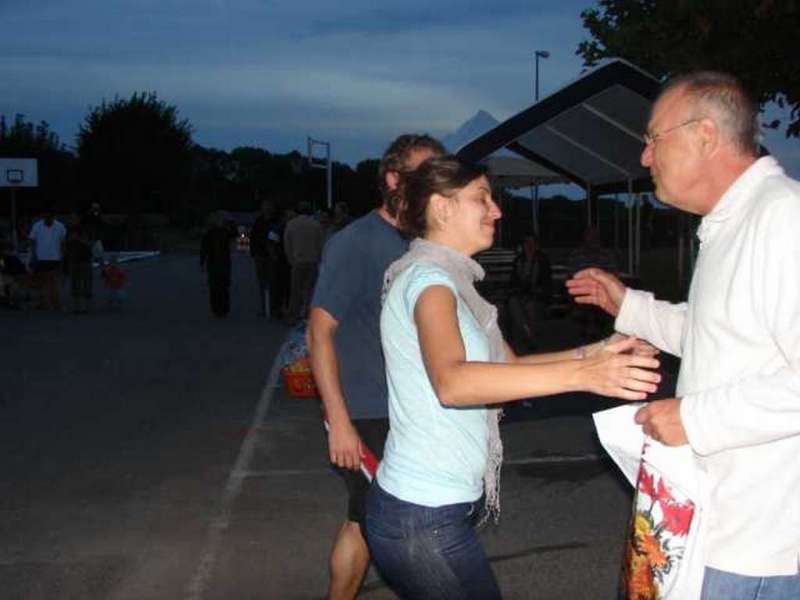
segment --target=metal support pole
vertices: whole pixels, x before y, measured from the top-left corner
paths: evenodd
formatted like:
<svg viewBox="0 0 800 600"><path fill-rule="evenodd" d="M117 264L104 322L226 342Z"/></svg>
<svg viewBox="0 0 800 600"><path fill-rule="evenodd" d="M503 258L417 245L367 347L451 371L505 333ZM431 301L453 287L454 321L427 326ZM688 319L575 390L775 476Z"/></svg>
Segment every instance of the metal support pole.
<svg viewBox="0 0 800 600"><path fill-rule="evenodd" d="M539 212L539 187L537 183L536 185L530 187L531 195L531 203L532 215L533 231L538 238L540 235Z"/></svg>
<svg viewBox="0 0 800 600"><path fill-rule="evenodd" d="M534 97L536 103L539 99L539 59L542 58L548 59L550 55L549 51L536 50L534 54L535 60L535 67L534 90Z"/></svg>
<svg viewBox="0 0 800 600"><path fill-rule="evenodd" d="M632 277L634 273L634 257L633 224L633 209L634 211L633 202L634 202L633 197L632 190L629 183L628 200L628 272Z"/></svg>
<svg viewBox="0 0 800 600"><path fill-rule="evenodd" d="M496 221L496 230L493 242L493 246L505 247L507 232L504 226L504 219L502 218ZM506 209L508 205L507 201L505 188L498 188L498 194L499 202L498 206L501 208L501 212L504 217L507 213Z"/></svg>
<svg viewBox="0 0 800 600"><path fill-rule="evenodd" d="M17 228L16 192L16 187L11 187L11 211L10 215L11 219L11 241L14 253L17 254L19 250L19 244Z"/></svg>
<svg viewBox="0 0 800 600"><path fill-rule="evenodd" d="M641 224L642 202L641 194L637 194L636 199L636 215L635 238L636 242L635 251L635 270L634 275L638 276L640 271L641 249Z"/></svg>
<svg viewBox="0 0 800 600"><path fill-rule="evenodd" d="M331 152L331 148L329 142L326 146L326 182L327 202L327 206L328 210L332 210L332 173Z"/></svg>
<svg viewBox="0 0 800 600"><path fill-rule="evenodd" d="M592 209L591 184L588 184L586 189L587 213L587 228L591 227L593 222L592 215Z"/></svg>
<svg viewBox="0 0 800 600"><path fill-rule="evenodd" d="M599 195L595 202L594 219L593 223L595 228L599 231L601 228L601 201Z"/></svg>

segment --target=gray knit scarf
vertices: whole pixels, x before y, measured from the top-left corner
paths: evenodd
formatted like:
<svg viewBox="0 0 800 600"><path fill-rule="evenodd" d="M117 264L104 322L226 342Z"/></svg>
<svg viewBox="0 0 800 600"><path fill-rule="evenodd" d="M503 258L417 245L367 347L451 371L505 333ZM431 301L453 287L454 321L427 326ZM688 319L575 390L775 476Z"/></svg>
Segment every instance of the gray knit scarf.
<svg viewBox="0 0 800 600"><path fill-rule="evenodd" d="M491 362L507 362L507 355L502 335L497 322L497 309L478 294L474 283L483 279L485 275L483 268L474 260L448 247L419 238L416 238L411 244L408 252L390 265L385 274L382 298L384 301L394 279L407 268L415 264L429 264L437 266L446 271L455 284L459 296L465 303L478 323L487 335L489 341ZM499 432L499 421L502 416L502 410L490 407L487 411L488 445L488 457L484 478L485 500L485 510L481 523L491 519L496 523L499 519L500 509L499 492L503 450Z"/></svg>

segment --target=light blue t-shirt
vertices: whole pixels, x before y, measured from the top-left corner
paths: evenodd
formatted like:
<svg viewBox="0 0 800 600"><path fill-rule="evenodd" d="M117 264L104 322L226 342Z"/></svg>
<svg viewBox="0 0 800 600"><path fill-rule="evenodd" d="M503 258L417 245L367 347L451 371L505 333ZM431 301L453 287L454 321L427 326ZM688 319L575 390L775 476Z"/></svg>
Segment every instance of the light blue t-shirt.
<svg viewBox="0 0 800 600"><path fill-rule="evenodd" d="M387 295L381 314L381 337L385 360L388 388L390 429L377 477L378 482L385 491L405 501L432 507L477 500L483 494L483 477L487 459L487 414L484 406L464 407L446 407L441 404L434 391L424 366L414 315L415 305L421 293L430 286L441 285L449 288L457 298L457 318L468 361L489 361L489 340L457 293L455 286L445 270L433 265L417 264L407 269L395 279Z"/></svg>

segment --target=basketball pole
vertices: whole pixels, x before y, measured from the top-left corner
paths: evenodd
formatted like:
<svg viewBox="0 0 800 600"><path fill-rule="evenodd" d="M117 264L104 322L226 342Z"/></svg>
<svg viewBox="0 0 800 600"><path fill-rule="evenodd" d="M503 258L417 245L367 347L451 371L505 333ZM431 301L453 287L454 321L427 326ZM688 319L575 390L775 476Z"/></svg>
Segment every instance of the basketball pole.
<svg viewBox="0 0 800 600"><path fill-rule="evenodd" d="M14 253L17 254L19 249L18 246L17 219L16 212L16 186L10 187L11 193L11 215L10 213L11 221L11 241Z"/></svg>

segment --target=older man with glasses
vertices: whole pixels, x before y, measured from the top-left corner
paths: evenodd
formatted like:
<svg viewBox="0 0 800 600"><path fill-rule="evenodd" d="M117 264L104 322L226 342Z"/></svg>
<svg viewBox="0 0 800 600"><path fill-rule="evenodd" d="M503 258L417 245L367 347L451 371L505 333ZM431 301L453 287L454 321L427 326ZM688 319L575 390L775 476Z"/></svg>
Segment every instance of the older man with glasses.
<svg viewBox="0 0 800 600"><path fill-rule="evenodd" d="M706 474L708 495L701 524L705 540L702 550L706 566L700 595L703 600L775 600L800 597L800 460L800 270L796 266L800 258L800 183L787 176L772 156L758 157L757 107L736 79L720 73L700 72L677 78L666 86L652 109L641 162L650 169L659 199L684 211L704 216L698 232L700 248L687 303L675 304L655 300L652 294L626 288L616 277L595 268L579 272L567 285L578 302L598 305L616 317L616 330L643 337L660 348L682 358L676 397L653 402L639 410L635 419L649 436L669 446L690 445L699 468Z"/></svg>

